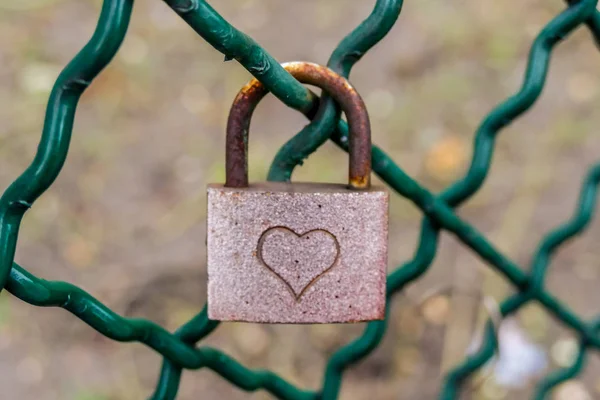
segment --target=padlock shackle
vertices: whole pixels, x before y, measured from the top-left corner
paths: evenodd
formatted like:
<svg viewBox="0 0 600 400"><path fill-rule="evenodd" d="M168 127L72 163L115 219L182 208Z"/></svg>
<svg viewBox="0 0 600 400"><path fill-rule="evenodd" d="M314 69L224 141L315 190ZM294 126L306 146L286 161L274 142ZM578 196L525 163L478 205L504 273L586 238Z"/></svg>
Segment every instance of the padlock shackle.
<svg viewBox="0 0 600 400"><path fill-rule="evenodd" d="M303 83L320 87L338 103L346 116L349 127L349 187L353 189L368 189L370 185L371 163L371 134L369 117L364 102L358 93L346 79L324 66L306 62L289 62L281 65L299 81ZM253 112L259 102L269 92L256 78L243 87L236 97L231 108L227 125L226 152L226 178L225 187L248 188L248 139L250 123ZM306 114L312 114L317 110L308 110Z"/></svg>

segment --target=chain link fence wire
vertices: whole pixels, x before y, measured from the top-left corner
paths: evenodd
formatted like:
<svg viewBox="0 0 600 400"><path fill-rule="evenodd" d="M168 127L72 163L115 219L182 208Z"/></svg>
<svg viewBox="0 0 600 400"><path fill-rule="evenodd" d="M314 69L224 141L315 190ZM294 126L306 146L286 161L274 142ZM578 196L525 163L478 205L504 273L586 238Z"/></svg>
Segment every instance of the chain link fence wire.
<svg viewBox="0 0 600 400"><path fill-rule="evenodd" d="M215 348L195 345L218 328L219 322L209 320L205 309L173 334L147 320L125 318L113 312L90 295L72 284L40 279L13 262L22 216L58 177L67 155L77 104L81 95L117 52L126 34L134 0L104 0L97 26L92 38L60 74L50 94L41 140L33 162L4 193L0 200L0 287L29 304L41 307L61 307L107 337L117 341L142 343L164 356L161 374L152 399L172 399L176 397L183 369L209 368L238 388L248 391L264 390L281 399L296 400L337 400L344 373L348 367L368 356L377 348L386 332L388 320L367 323L362 335L338 350L330 358L323 373L322 386L316 391L296 387L271 370L252 370ZM571 219L545 236L533 258L528 272L497 250L479 231L459 217L454 210L480 189L490 169L497 134L534 105L544 87L553 49L581 25L587 25L597 46L600 46L600 13L597 9L597 0L566 1L566 8L543 28L532 44L524 79L519 91L492 110L477 129L473 146L473 157L466 175L438 195L427 190L407 174L378 146L372 148L373 171L399 195L409 199L423 212L420 239L412 259L399 266L388 276L387 292L388 300L427 271L435 257L440 230L446 230L452 233L513 285L518 292L499 305L501 317L514 313L527 303L535 301L578 335L579 355L570 367L553 372L539 383L534 398L543 400L558 385L580 373L585 363L586 350L600 348L600 319L585 321L544 288L544 280L552 254L568 240L583 232L592 218L600 175L600 163L591 168L583 181L578 205ZM231 25L203 0L163 0L196 32L229 60L236 60L282 102L314 119L278 151L267 177L273 181L289 181L295 167L329 139L347 152L348 130L334 101L325 93L321 99L316 98L255 41ZM352 68L395 24L401 12L403 0L378 0L371 14L337 45L326 66L344 77L349 77ZM446 376L439 399L457 399L464 383L493 356L498 345L493 323L488 321L482 347Z"/></svg>

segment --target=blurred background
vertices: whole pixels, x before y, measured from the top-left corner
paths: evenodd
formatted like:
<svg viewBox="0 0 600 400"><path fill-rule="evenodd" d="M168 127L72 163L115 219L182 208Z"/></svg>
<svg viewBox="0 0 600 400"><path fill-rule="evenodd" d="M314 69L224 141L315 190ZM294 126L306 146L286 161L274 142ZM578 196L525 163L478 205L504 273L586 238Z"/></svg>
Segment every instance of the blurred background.
<svg viewBox="0 0 600 400"><path fill-rule="evenodd" d="M41 278L74 282L122 315L147 318L174 330L201 309L205 300L205 184L224 180L224 129L231 100L250 76L237 62L223 62L223 56L202 40L161 1L139 1L136 5L127 37L117 57L84 94L78 108L70 153L62 175L23 220L16 261ZM369 106L375 141L410 174L433 191L439 191L464 174L471 157L471 144L477 126L492 107L519 89L530 44L543 26L565 7L561 0L492 1L488 0L407 0L395 29L353 69L351 80ZM542 236L572 214L583 175L600 153L599 120L600 58L588 32L582 27L555 51L547 85L534 109L502 132L498 139L493 168L482 190L460 210L460 215L486 234L497 247L526 268ZM445 372L462 361L469 348L476 347L485 312L483 299L491 306L513 292L504 280L450 235L444 233L435 262L427 274L393 299L388 334L375 353L346 372L341 399L435 399ZM154 386L162 359L140 344L119 344L106 339L63 310L31 307L3 291L0 297L0 385L3 399L129 400L147 398ZM3 0L0 4L0 187L1 191L30 163L39 140L47 97L58 73L93 33L101 2L97 0ZM343 0L221 0L210 3L232 24L255 39L280 61L304 60L325 64L336 44L370 13L375 1ZM227 323L202 342L220 348L250 367L273 369L298 386L318 389L327 357L361 333L362 325L274 326ZM573 361L576 339L540 307L531 304L502 325L500 359L466 387L465 399L528 399L540 377ZM560 250L550 266L547 287L586 319L599 313L600 224L597 220L583 236ZM251 179L262 181L278 148L307 122L301 115L268 96L257 109L252 125L250 152ZM404 198L392 197L389 270L410 259L417 242L421 213ZM209 370L185 372L180 391L180 399L270 399L268 393L243 393ZM295 180L344 181L347 156L329 142L294 173ZM600 360L591 353L583 375L554 391L554 400L600 399Z"/></svg>

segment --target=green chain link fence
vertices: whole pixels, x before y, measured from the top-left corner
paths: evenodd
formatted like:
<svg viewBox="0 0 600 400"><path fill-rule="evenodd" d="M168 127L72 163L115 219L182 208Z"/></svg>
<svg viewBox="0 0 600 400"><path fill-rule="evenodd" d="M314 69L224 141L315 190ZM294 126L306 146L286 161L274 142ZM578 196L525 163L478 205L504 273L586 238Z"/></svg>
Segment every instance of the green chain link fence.
<svg viewBox="0 0 600 400"><path fill-rule="evenodd" d="M22 300L36 306L64 308L107 337L122 342L138 341L145 344L165 357L161 375L152 399L175 399L183 369L209 368L245 391L266 390L278 398L294 400L337 399L345 370L375 350L386 332L388 320L368 323L361 336L332 355L323 374L322 387L316 391L299 389L271 371L249 369L217 349L194 345L218 328L218 322L209 320L205 309L173 334L148 320L124 318L113 312L84 291L69 283L48 281L35 277L13 261L21 221L24 214L58 176L67 155L78 100L90 83L111 60L126 36L134 0L104 0L97 28L90 41L60 74L50 95L41 141L34 161L0 198L0 286ZM583 182L578 205L572 218L542 240L527 272L502 254L478 231L455 214L453 210L479 190L490 169L497 134L531 107L537 100L545 84L551 53L556 45L582 24L587 24L596 43L600 47L600 13L597 9L597 0L570 0L565 9L542 29L531 47L526 73L520 90L495 108L483 121L475 135L473 157L467 174L437 196L431 193L410 177L379 148L372 146L373 171L398 194L411 200L424 213L419 243L413 258L388 275L387 294L389 299L428 270L435 256L440 229L451 232L514 285L518 292L500 305L502 317L514 313L526 303L536 301L579 336L579 351L576 360L570 367L553 372L538 384L535 399L544 399L559 384L577 375L583 369L587 350L600 348L600 320L584 321L543 287L550 257L567 240L581 233L591 220L596 200L596 187L600 180L600 163L591 168ZM285 104L306 114L316 106L307 89L286 72L275 59L249 37L238 31L202 0L165 0L195 31L230 60L235 59ZM319 103L320 111L315 119L280 149L270 169L268 180L289 181L294 168L329 139L347 151L348 126L340 119L334 102L325 94ZM336 47L327 66L347 78L354 64L392 29L401 11L403 0L378 0L372 13ZM464 382L495 354L497 338L491 321L486 324L484 341L480 349L447 375L440 393L440 399L457 399Z"/></svg>

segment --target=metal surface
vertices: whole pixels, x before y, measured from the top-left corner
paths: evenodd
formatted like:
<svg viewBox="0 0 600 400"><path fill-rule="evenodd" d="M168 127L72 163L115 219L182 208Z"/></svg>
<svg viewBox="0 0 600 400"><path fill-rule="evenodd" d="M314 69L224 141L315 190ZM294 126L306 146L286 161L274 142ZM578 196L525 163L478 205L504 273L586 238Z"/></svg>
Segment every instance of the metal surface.
<svg viewBox="0 0 600 400"><path fill-rule="evenodd" d="M209 368L239 388L248 391L265 390L278 398L294 400L332 400L338 398L344 372L353 364L370 355L377 347L386 332L386 321L370 322L362 335L333 354L324 370L322 386L316 390L304 390L293 385L274 372L249 369L217 349L192 346L216 329L219 323L208 319L206 308L173 334L146 320L124 318L114 313L84 291L68 283L48 281L35 277L13 261L22 215L54 180L66 156L77 99L85 87L109 61L120 44L127 28L133 0L105 0L96 32L90 41L59 77L50 97L38 153L32 165L0 198L0 285L15 296L33 305L64 308L101 333L114 340L142 342L163 355L165 360L153 399L175 399L183 369ZM522 88L488 115L476 133L471 167L466 175L437 197L410 177L378 147L372 147L372 170L399 194L413 201L424 213L420 239L414 258L402 264L388 275L387 296L391 297L426 272L435 257L440 229L451 232L511 282L520 291L500 305L500 311L505 316L534 300L541 304L581 340L577 360L569 367L555 371L539 384L535 398L542 399L561 383L577 375L583 368L587 349L600 349L600 320L584 320L550 294L543 286L543 279L553 254L563 243L584 231L593 214L600 174L600 164L593 167L583 182L580 200L572 219L546 236L532 262L536 272L530 274L502 254L474 228L458 217L452 209L471 197L482 185L490 169L496 138L502 129L530 108L537 100L545 84L551 53L556 45L584 23L588 26L596 43L600 43L600 12L596 10L597 0L568 0L566 9L544 27L533 44ZM288 181L295 166L330 138L343 149L347 144L347 125L341 121L333 100L324 95L317 115L318 100L253 40L234 28L203 0L165 0L195 31L229 59L237 60L282 102L315 119L279 151L271 166L269 181ZM347 78L352 66L392 28L401 10L402 0L377 0L372 14L339 44L328 63L332 70ZM489 323L486 338L481 349L448 375L440 394L441 399L457 399L466 380L493 356L496 343L492 327Z"/></svg>
<svg viewBox="0 0 600 400"><path fill-rule="evenodd" d="M272 323L334 323L382 320L385 316L385 276L387 267L388 195L384 189L370 189L371 157L371 137L369 117L361 97L347 80L325 67L305 62L291 62L283 65L284 69L301 82L320 87L339 104L347 117L350 131L349 148L349 185L337 185L274 183L248 186L248 139L252 114L256 106L269 91L256 78L243 87L233 102L227 124L225 185L210 185L208 191L207 248L208 287L208 317L215 320Z"/></svg>
<svg viewBox="0 0 600 400"><path fill-rule="evenodd" d="M350 131L349 138L349 186L354 189L366 189L370 186L371 163L371 135L369 118L363 100L348 81L328 68L307 62L291 62L283 64L284 69L301 82L320 87L340 105L347 118ZM259 102L268 92L264 85L258 80L254 79L242 88L234 100L230 112L227 125L226 156L226 187L248 187L248 138L252 113ZM309 108L306 113L312 114L313 109ZM315 95L311 93L311 99L316 99Z"/></svg>
<svg viewBox="0 0 600 400"><path fill-rule="evenodd" d="M208 317L215 320L272 323L340 323L383 319L385 314L388 225L388 193L382 189L350 190L343 184L327 184L269 182L250 185L246 188L232 188L211 184L208 189L207 251L208 258Z"/></svg>

